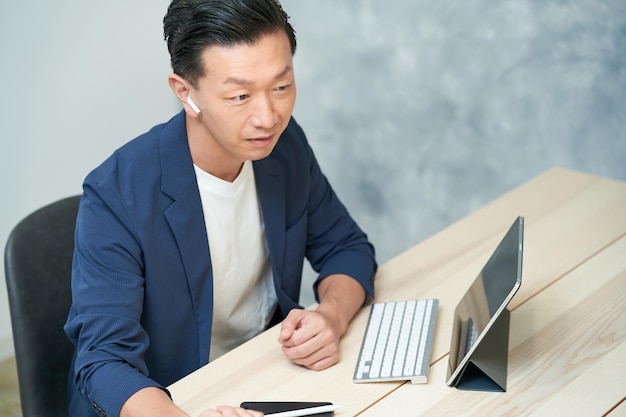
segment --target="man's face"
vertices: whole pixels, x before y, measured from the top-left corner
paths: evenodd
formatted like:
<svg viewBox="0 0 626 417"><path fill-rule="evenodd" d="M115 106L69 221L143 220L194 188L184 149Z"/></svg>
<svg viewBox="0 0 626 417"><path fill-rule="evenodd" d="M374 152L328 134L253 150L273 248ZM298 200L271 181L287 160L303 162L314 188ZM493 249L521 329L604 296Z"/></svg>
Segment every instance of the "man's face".
<svg viewBox="0 0 626 417"><path fill-rule="evenodd" d="M244 161L262 159L270 154L289 121L295 104L296 91L291 48L287 35L281 30L275 33L264 35L254 45L242 44L227 47L217 46L210 47L203 53L205 75L198 80L198 88L188 93L201 110L196 126L198 135L190 135L192 153L202 159L220 160L220 164L238 166Z"/></svg>

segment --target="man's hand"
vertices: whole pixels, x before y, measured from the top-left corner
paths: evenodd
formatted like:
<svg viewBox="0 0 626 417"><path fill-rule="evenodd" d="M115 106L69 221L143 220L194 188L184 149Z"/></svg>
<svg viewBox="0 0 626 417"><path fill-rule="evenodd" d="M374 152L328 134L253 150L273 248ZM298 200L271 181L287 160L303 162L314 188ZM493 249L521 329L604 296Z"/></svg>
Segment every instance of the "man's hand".
<svg viewBox="0 0 626 417"><path fill-rule="evenodd" d="M282 323L279 339L284 355L297 364L315 370L322 370L331 366L339 361L339 341L341 334L329 317L316 311L293 309Z"/></svg>
<svg viewBox="0 0 626 417"><path fill-rule="evenodd" d="M138 391L126 401L120 413L120 417L139 417L143 416L156 417L160 416L167 417L190 417L186 413L176 406L163 390L153 387L148 387ZM208 409L201 413L199 417L262 417L263 413L257 411L244 409L239 407L224 406L220 406L215 409Z"/></svg>
<svg viewBox="0 0 626 417"><path fill-rule="evenodd" d="M359 283L351 277L344 275L333 275L325 278L318 284L318 291L320 303L315 311L294 309L288 315L282 322L280 335L278 340L286 357L295 363L313 370L323 370L333 365L339 361L340 351L339 346L341 337L345 332L350 321L365 301L365 292Z"/></svg>
<svg viewBox="0 0 626 417"><path fill-rule="evenodd" d="M199 417L261 417L264 415L262 412L240 408L241 407L220 406L213 410L207 410L201 413Z"/></svg>

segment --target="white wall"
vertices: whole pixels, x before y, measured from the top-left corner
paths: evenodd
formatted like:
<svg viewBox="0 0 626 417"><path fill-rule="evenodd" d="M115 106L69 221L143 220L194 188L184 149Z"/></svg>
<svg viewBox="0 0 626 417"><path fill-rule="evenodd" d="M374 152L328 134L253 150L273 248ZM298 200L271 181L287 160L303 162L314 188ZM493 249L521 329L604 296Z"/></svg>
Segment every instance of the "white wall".
<svg viewBox="0 0 626 417"><path fill-rule="evenodd" d="M157 123L166 120L178 109L178 104L167 85L166 78L170 71L168 54L162 35L162 22L169 0L149 0L92 2L65 0L32 0L27 2L3 2L0 6L0 143L0 195L2 199L0 221L0 243L2 249L13 226L30 212L54 200L79 193L84 176L117 147ZM10 355L13 349L4 271L2 266L0 289L0 358Z"/></svg>

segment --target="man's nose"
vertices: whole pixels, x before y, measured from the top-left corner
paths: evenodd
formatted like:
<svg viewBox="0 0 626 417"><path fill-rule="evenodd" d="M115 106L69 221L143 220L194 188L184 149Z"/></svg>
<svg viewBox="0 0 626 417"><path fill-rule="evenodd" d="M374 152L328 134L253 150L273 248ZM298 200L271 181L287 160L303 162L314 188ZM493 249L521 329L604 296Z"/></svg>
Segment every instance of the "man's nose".
<svg viewBox="0 0 626 417"><path fill-rule="evenodd" d="M274 105L271 98L267 96L258 96L254 104L251 119L252 125L257 128L270 129L277 123L277 116Z"/></svg>

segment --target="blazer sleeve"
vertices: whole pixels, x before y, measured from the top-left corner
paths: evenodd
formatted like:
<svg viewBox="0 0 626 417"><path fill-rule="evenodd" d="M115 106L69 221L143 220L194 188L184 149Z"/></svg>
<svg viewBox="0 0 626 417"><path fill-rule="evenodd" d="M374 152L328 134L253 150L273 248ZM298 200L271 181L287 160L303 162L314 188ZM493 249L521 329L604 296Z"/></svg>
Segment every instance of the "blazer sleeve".
<svg viewBox="0 0 626 417"><path fill-rule="evenodd" d="M302 139L303 152L305 156L309 186L307 210L307 234L306 255L313 269L319 273L315 286L325 277L335 274L345 274L352 277L360 283L369 297L374 297L374 279L377 268L374 248L367 236L352 217L333 189L331 185L323 173L302 129L294 122L296 132ZM316 300L320 301L316 292Z"/></svg>
<svg viewBox="0 0 626 417"><path fill-rule="evenodd" d="M140 246L136 238L130 216L126 212L121 198L107 182L107 173L101 171L98 176L91 175L86 181L78 215L75 236L75 249L72 273L72 291L73 303L64 329L76 347L74 367L74 383L84 398L94 407L111 416L117 416L122 406L130 396L142 388L150 386L163 387L148 377L148 369L143 358L149 344L148 336L140 324L142 312L144 292L143 264Z"/></svg>

